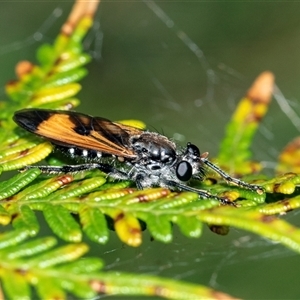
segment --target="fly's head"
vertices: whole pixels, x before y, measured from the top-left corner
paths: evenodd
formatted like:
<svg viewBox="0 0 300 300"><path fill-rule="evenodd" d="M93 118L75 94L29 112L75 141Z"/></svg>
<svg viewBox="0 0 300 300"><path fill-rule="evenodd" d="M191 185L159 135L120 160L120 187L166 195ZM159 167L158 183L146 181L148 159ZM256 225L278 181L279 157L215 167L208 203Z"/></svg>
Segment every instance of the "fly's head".
<svg viewBox="0 0 300 300"><path fill-rule="evenodd" d="M202 162L199 148L193 144L187 142L187 146L185 152L181 155L178 156L179 163L176 166L176 174L177 178L181 181L189 181L193 176L199 179L202 179L204 175L203 163Z"/></svg>

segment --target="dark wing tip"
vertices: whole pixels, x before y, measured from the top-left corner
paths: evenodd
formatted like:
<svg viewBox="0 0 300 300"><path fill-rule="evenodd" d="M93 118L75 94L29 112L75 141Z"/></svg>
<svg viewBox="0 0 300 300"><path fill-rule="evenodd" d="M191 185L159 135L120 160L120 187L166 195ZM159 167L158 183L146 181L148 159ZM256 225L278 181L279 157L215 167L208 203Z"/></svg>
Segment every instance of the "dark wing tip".
<svg viewBox="0 0 300 300"><path fill-rule="evenodd" d="M13 120L21 127L27 130L34 133L42 122L48 119L51 115L51 111L46 110L34 109L23 109L25 110L21 110L14 113Z"/></svg>

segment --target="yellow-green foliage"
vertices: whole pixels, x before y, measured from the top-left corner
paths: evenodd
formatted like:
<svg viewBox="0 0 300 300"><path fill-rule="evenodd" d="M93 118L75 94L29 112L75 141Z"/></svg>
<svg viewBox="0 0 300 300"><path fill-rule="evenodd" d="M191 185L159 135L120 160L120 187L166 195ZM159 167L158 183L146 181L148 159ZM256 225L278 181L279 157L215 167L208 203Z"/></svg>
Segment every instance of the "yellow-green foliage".
<svg viewBox="0 0 300 300"><path fill-rule="evenodd" d="M206 299L227 296L202 286L148 276L102 272L102 262L97 258L78 259L88 251L88 246L82 242L84 236L96 243L103 244L109 241L108 217L112 220L115 231L122 242L135 247L142 243L142 234L141 220L145 223L152 237L163 243L172 243L173 231L171 224L176 225L187 238L197 238L201 236L203 224L216 227L221 234L227 233L229 226L241 228L280 243L300 253L300 230L274 215L300 207L300 198L295 189L300 179L299 175L291 173L271 179L256 180L256 184L261 184L268 194L268 203L264 202L267 194L262 195L230 185L210 173L204 182L194 184L219 196L224 196L235 202L237 206L221 206L217 200L199 199L197 194L189 192L173 192L164 188L156 188L140 191L130 182L113 182L101 171L89 171L74 175L44 176L39 169L30 169L0 183L0 223L4 230L10 223L13 228L0 235L0 276L5 293L10 298L31 298L31 285L35 287L37 294L42 298L66 298L69 292L81 298L95 297L97 293L133 295L157 295L174 299ZM20 72L18 80L9 84L6 89L10 100L0 103L1 136L0 159L1 171L15 170L47 158L53 149L52 145L17 127L12 120L13 111L27 107L35 107L53 109L72 109L80 103L75 97L81 87L77 82L87 74L84 65L90 61L90 57L82 51L81 41L93 21L88 17L83 17L70 37L60 33L53 45L42 45L38 50L38 66L24 61L19 66ZM252 161L249 149L254 134L263 115L267 110L268 102L254 102L248 94L240 103L229 125L217 160L221 166L243 176L260 170L260 164ZM41 212L54 235L71 244L56 248L56 240L53 236L27 240L40 232L40 225L36 216L37 211ZM289 148L283 156L287 162L289 153L295 154ZM133 123L141 128L144 123ZM288 167L293 171L291 162ZM78 217L75 221L74 214Z"/></svg>

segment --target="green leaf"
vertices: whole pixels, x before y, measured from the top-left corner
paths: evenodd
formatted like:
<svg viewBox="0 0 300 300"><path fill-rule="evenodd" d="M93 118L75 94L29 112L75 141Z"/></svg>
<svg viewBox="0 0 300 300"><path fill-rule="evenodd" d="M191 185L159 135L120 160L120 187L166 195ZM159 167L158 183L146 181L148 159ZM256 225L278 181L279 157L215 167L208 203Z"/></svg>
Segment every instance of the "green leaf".
<svg viewBox="0 0 300 300"><path fill-rule="evenodd" d="M49 276L43 276L39 275L38 277L39 279L36 284L36 289L40 299L66 299L66 293L61 285L61 280L57 278L52 278Z"/></svg>
<svg viewBox="0 0 300 300"><path fill-rule="evenodd" d="M7 198L15 194L34 180L42 172L38 169L30 169L23 173L21 173L17 175L6 181L1 182L0 185L0 200Z"/></svg>
<svg viewBox="0 0 300 300"><path fill-rule="evenodd" d="M147 217L146 221L145 219L143 220L147 223L147 227L149 231L153 237L155 239L162 242L167 243L171 242L172 238L172 227L168 216L158 216L160 217L152 216L147 216Z"/></svg>
<svg viewBox="0 0 300 300"><path fill-rule="evenodd" d="M201 236L202 232L203 223L201 222L195 218L191 218L187 216L179 215L173 218L173 222L177 224L184 235L188 237L196 238Z"/></svg>
<svg viewBox="0 0 300 300"><path fill-rule="evenodd" d="M83 206L79 213L80 218L80 222L85 233L91 240L101 244L106 244L109 238L109 230L108 230L106 221L105 217L101 211L96 208L85 206L86 207Z"/></svg>
<svg viewBox="0 0 300 300"><path fill-rule="evenodd" d="M13 226L15 229L19 229L21 230L25 228L27 228L27 229L31 236L35 236L39 231L39 224L35 215L33 211L26 205L24 205L20 207L19 214L15 216L13 222Z"/></svg>
<svg viewBox="0 0 300 300"><path fill-rule="evenodd" d="M42 298L67 298L69 293L80 298L93 298L102 293L110 295L152 295L175 299L228 298L229 296L202 286L150 276L101 271L103 263L100 259L81 256L87 253L89 247L81 241L84 236L93 242L103 244L109 241L110 227L114 228L120 240L128 245L136 247L142 243L143 230L146 226L153 238L164 243L171 243L173 236L173 224L177 225L182 233L189 238L201 237L203 223L222 234L232 227L243 229L282 244L296 252L300 252L300 229L279 218L275 215L300 207L299 175L290 173L269 179L253 174L261 169L261 163L252 161L250 148L261 119L267 111L273 76L268 72L269 83L264 81L261 87L251 88L239 104L229 124L217 159L222 167L237 175L252 175L252 181L264 187L268 194L269 203L265 203L266 193L260 194L230 185L208 170L204 181L190 184L233 202L233 206L221 206L217 200L200 199L197 193L172 191L166 188L153 188L140 191L135 188L134 183L126 181L113 182L107 175L97 170L75 174L50 175L45 177L38 168L30 168L0 183L0 223L7 232L0 234L0 276L5 295L13 299L32 299L32 288ZM85 66L92 58L83 52L82 41L92 23L90 12L79 16L77 22L66 22L73 29L67 34L63 29L52 45L44 44L37 51L38 65L24 61L19 64L18 80L12 81L5 88L11 101L1 102L0 147L0 172L20 169L39 162L47 157L53 151L53 145L18 128L11 118L16 110L28 107L52 109L73 109L80 103L76 97L81 88L79 82L87 73ZM298 168L296 139L282 154L279 169L288 172ZM58 241L53 236L27 241L27 239L40 233L40 222L36 215L37 210L42 212L53 234L65 241L74 243L54 248ZM144 124L140 121L137 126L144 130ZM265 89L269 90L268 95L260 95ZM132 121L122 121L122 123L132 125ZM13 229L3 226L12 224Z"/></svg>
<svg viewBox="0 0 300 300"><path fill-rule="evenodd" d="M43 210L44 216L48 224L55 234L56 234L63 239L67 241L77 242L81 241L82 236L80 228L78 224L70 214L67 209L61 206L54 206L49 204L45 205Z"/></svg>
<svg viewBox="0 0 300 300"><path fill-rule="evenodd" d="M59 264L65 263L69 261L72 261L80 257L88 251L88 247L87 245L82 243L77 243L79 244L70 244L56 249L50 252L48 252L32 259L30 261L29 265L32 267L44 268L48 268L56 265Z"/></svg>
<svg viewBox="0 0 300 300"><path fill-rule="evenodd" d="M6 270L6 272L4 273L0 273L2 284L3 282L3 287L6 293L10 299L26 299L30 300L31 298L30 287L24 276L23 276L15 271L11 270Z"/></svg>
<svg viewBox="0 0 300 300"><path fill-rule="evenodd" d="M22 257L26 257L35 255L45 251L51 248L57 244L57 240L53 237L45 237L40 239L31 241L24 244L18 245L18 247L13 246L11 247L5 248L5 249L1 251L1 256L6 256L8 260L13 260Z"/></svg>

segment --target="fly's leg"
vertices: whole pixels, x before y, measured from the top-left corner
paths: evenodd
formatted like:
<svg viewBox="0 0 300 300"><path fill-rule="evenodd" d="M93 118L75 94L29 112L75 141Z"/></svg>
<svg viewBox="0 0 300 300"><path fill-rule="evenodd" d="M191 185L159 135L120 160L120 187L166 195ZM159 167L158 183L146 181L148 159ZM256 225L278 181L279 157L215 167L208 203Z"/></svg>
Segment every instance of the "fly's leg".
<svg viewBox="0 0 300 300"><path fill-rule="evenodd" d="M218 200L221 204L226 205L236 206L236 204L228 199L226 198L222 198L214 195L204 190L197 189L174 181L168 180L164 181L164 183L166 186L176 188L180 190L188 191L196 193L201 197L208 199L211 199Z"/></svg>
<svg viewBox="0 0 300 300"><path fill-rule="evenodd" d="M41 169L42 173L53 174L58 174L77 173L79 172L91 170L98 169L102 171L112 177L116 179L128 180L129 178L128 174L117 169L108 164L94 163L89 164L70 165L58 166L28 166L23 169L24 170L33 169L31 168L36 168Z"/></svg>
<svg viewBox="0 0 300 300"><path fill-rule="evenodd" d="M201 161L206 165L217 173L229 183L231 183L241 187L255 192L261 195L262 194L266 191L261 186L247 183L243 181L236 178L232 177L207 159L205 158L201 158Z"/></svg>
<svg viewBox="0 0 300 300"><path fill-rule="evenodd" d="M72 173L77 173L83 171L96 169L100 169L102 171L106 173L110 171L109 169L110 167L109 165L103 164L94 163L92 164L84 164L74 165L54 166L28 166L23 169L24 170L33 169L31 168L36 168L40 169L43 173L53 174Z"/></svg>
<svg viewBox="0 0 300 300"><path fill-rule="evenodd" d="M137 175L135 181L137 188L140 190L144 189L144 187L142 183L144 181L145 177L144 175L140 173L140 174Z"/></svg>

